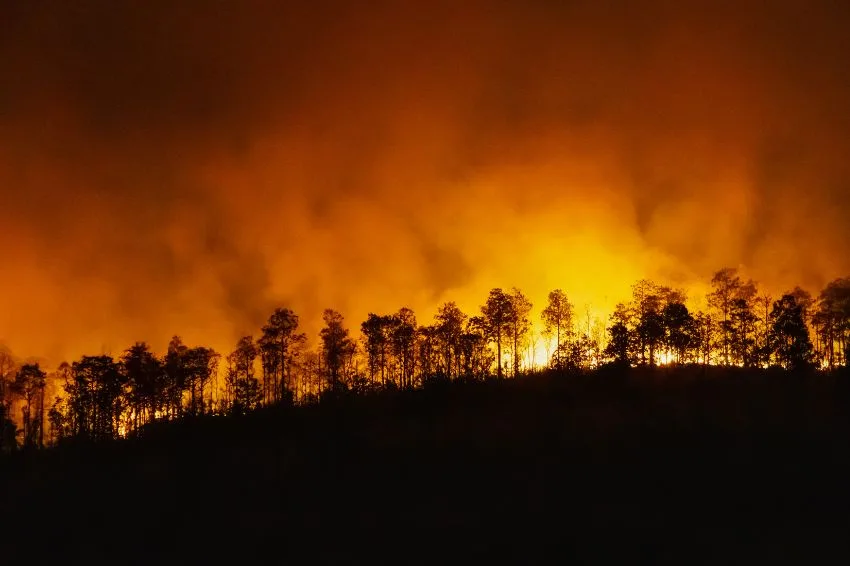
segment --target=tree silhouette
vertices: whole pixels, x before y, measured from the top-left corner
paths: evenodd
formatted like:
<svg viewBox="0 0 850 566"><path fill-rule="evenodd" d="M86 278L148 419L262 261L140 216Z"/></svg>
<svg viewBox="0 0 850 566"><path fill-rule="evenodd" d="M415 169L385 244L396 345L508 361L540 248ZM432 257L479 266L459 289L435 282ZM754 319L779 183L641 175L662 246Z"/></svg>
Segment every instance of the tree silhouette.
<svg viewBox="0 0 850 566"><path fill-rule="evenodd" d="M17 433L17 428L14 422L10 419L5 406L0 406L0 454L13 452L17 447L17 443L16 439Z"/></svg>
<svg viewBox="0 0 850 566"><path fill-rule="evenodd" d="M12 420L13 416L13 399L14 389L13 384L15 376L17 372L17 364L12 354L7 348L0 346L0 425L2 436L0 439L0 446L4 446L9 450L13 449L16 445L16 428Z"/></svg>
<svg viewBox="0 0 850 566"><path fill-rule="evenodd" d="M105 440L115 438L119 435L122 414L124 410L124 390L125 380L118 365L111 356L85 356L71 365L71 379L66 386L69 410L73 415L71 435L94 440Z"/></svg>
<svg viewBox="0 0 850 566"><path fill-rule="evenodd" d="M615 311L610 316L610 325L608 329L609 339L608 343L604 351L604 356L610 361L619 365L627 367L632 364L633 339L633 335L629 327L632 316L625 304L620 303L615 307Z"/></svg>
<svg viewBox="0 0 850 566"><path fill-rule="evenodd" d="M189 388L189 378L186 366L186 355L188 348L179 336L175 336L170 340L164 360L164 391L166 399L165 412L172 418L179 418L183 413L183 393Z"/></svg>
<svg viewBox="0 0 850 566"><path fill-rule="evenodd" d="M15 393L14 380L17 373L17 364L12 353L6 348L0 345L0 453L14 451L17 447L17 427L13 420L13 397Z"/></svg>
<svg viewBox="0 0 850 566"><path fill-rule="evenodd" d="M682 302L675 301L664 305L661 315L664 332L664 339L669 352L675 353L675 360L677 364L681 363L685 360L688 351L695 346L697 341L695 320L686 307Z"/></svg>
<svg viewBox="0 0 850 566"><path fill-rule="evenodd" d="M486 324L482 316L473 316L468 319L465 330L461 336L461 362L463 375L467 377L482 378L487 376L494 360L492 352L487 346L487 339L485 335Z"/></svg>
<svg viewBox="0 0 850 566"><path fill-rule="evenodd" d="M142 432L150 422L211 413L217 396L219 413L243 413L263 404L317 402L326 389L364 393L378 388L413 387L434 378L482 378L491 375L494 362L498 378L505 377L504 344L512 351L512 375L519 376L532 304L520 290L491 289L479 316L467 317L453 301L440 305L431 325L418 326L414 312L406 307L391 315L370 314L361 325L363 350L359 351L338 311L325 310L318 349L307 350L305 334L298 332L299 320L292 310L280 308L272 312L257 342L250 335L240 339L221 372L224 377L223 400L218 389L219 355L209 347L187 347L178 336L173 336L161 358L142 341L127 347L117 362L109 356L84 356L46 376L36 363L20 365L7 349L0 347L0 450L13 451L20 441L27 448L44 446L46 434L50 443L74 437L100 441ZM816 365L830 369L848 365L847 339L850 334L850 278L835 279L822 289L816 301L799 286L773 302L750 281L742 281L735 269L722 269L713 276L708 311L688 311L683 292L643 279L633 285L631 302L617 305L606 330L599 322L592 328L589 310L586 330L576 337L573 328L573 308L563 290L553 289L540 316L546 333L554 338L556 348L549 363L552 370L585 371L609 362L624 366L654 366L660 359L666 362L736 365L758 369L774 362L791 371ZM46 392L59 385L65 392L48 404ZM256 374L262 368L262 387Z"/></svg>
<svg viewBox="0 0 850 566"><path fill-rule="evenodd" d="M420 378L423 383L434 377L438 370L440 363L440 353L438 331L435 325L423 325L418 328L417 335L417 351L420 374Z"/></svg>
<svg viewBox="0 0 850 566"><path fill-rule="evenodd" d="M561 365L560 363L561 359L557 354L561 349L561 343L562 339L570 340L572 335L573 319L573 305L561 289L557 289L549 292L548 302L545 308L540 312L540 317L543 321L543 327L547 334L555 336L555 349L556 355L553 357L555 368L560 369Z"/></svg>
<svg viewBox="0 0 850 566"><path fill-rule="evenodd" d="M297 332L299 325L299 318L292 310L285 308L277 308L270 316L267 323L262 329L262 335L258 343L263 364L263 392L264 402L279 401L282 397L284 391L289 391L293 389L292 376L293 363L299 349L307 339L305 334Z"/></svg>
<svg viewBox="0 0 850 566"><path fill-rule="evenodd" d="M393 317L390 339L392 353L399 366L401 386L406 387L413 387L416 362L415 354L417 333L417 322L414 312L410 309L405 307L400 309Z"/></svg>
<svg viewBox="0 0 850 566"><path fill-rule="evenodd" d="M72 435L68 417L68 409L64 399L58 395L54 400L48 413L48 420L50 424L50 440L52 444L56 444Z"/></svg>
<svg viewBox="0 0 850 566"><path fill-rule="evenodd" d="M513 377L518 376L520 371L521 355L522 348L531 325L529 315L533 306L529 299L517 288L513 288L510 294L508 295L511 302L511 316L509 333L512 343Z"/></svg>
<svg viewBox="0 0 850 566"><path fill-rule="evenodd" d="M261 400L261 394L259 383L255 376L255 364L259 351L251 335L241 338L237 343L236 348L227 356L228 370L227 380L232 392L231 412L235 414L241 414L256 407Z"/></svg>
<svg viewBox="0 0 850 566"><path fill-rule="evenodd" d="M72 368L71 364L63 361L59 366L53 376L56 381L61 381L62 388L66 393L65 397L57 396L54 401L48 414L48 418L51 425L51 436L53 441L58 442L64 439L72 437L77 429L76 424L76 413L72 409L68 392L72 390L74 384Z"/></svg>
<svg viewBox="0 0 850 566"><path fill-rule="evenodd" d="M655 366L656 362L656 354L659 345L665 336L664 321L661 314L656 309L650 309L642 313L639 324L637 328L638 335L643 346L641 349L642 353L645 347L648 351L648 356L642 358L642 363L646 363L647 358L650 366Z"/></svg>
<svg viewBox="0 0 850 566"><path fill-rule="evenodd" d="M344 326L344 317L339 313L331 309L326 309L323 314L323 320L326 326L319 331L323 349L323 354L327 376L331 391L337 392L343 383L344 375L343 371L346 363L356 350L356 346L349 336L349 331Z"/></svg>
<svg viewBox="0 0 850 566"><path fill-rule="evenodd" d="M806 369L811 365L812 357L812 347L807 326L806 327L803 308L793 294L787 293L775 302L771 312L772 344L777 358L785 369L794 370Z"/></svg>
<svg viewBox="0 0 850 566"><path fill-rule="evenodd" d="M825 360L829 368L834 368L836 364L843 364L847 365L850 361L847 348L848 338L850 331L850 278L839 278L827 284L821 292L818 298L815 317L818 327Z"/></svg>
<svg viewBox="0 0 850 566"><path fill-rule="evenodd" d="M187 350L184 354L184 368L190 387L190 413L194 415L204 414L212 405L212 399L205 401L205 392L213 376L217 373L220 355L211 348L201 347L194 347Z"/></svg>
<svg viewBox="0 0 850 566"><path fill-rule="evenodd" d="M758 358L756 350L757 343L756 336L756 323L758 319L754 313L753 302L757 294L756 286L751 280L740 285L737 291L737 295L731 303L729 317L727 324L728 332L731 342L731 352L734 363L744 367L754 367Z"/></svg>
<svg viewBox="0 0 850 566"><path fill-rule="evenodd" d="M572 372L576 372L590 369L593 358L594 345L590 338L587 334L582 334L578 339L562 343L560 348L556 350L555 357L559 362L562 369Z"/></svg>
<svg viewBox="0 0 850 566"><path fill-rule="evenodd" d="M442 369L445 376L450 378L459 374L458 368L461 348L461 337L463 333L467 315L460 310L454 302L449 302L440 306L435 317L435 328L442 352Z"/></svg>
<svg viewBox="0 0 850 566"><path fill-rule="evenodd" d="M756 333L756 348L755 350L756 362L755 366L762 367L770 366L772 357L770 313L774 300L768 293L759 293L753 300L757 328Z"/></svg>
<svg viewBox="0 0 850 566"><path fill-rule="evenodd" d="M514 304L510 296L500 288L495 288L490 291L486 304L481 307L486 337L491 341L496 343L497 351L496 359L497 369L497 376L500 380L503 376L502 361L502 349L503 339L510 336L515 316Z"/></svg>
<svg viewBox="0 0 850 566"><path fill-rule="evenodd" d="M39 364L24 364L17 372L13 386L15 392L23 399L22 416L24 438L23 443L25 447L31 448L43 444L43 436L40 432L43 428L43 395L45 387L46 373L40 369ZM41 408L38 412L39 414L34 421L32 413L32 404L35 399L41 400Z"/></svg>
<svg viewBox="0 0 850 566"><path fill-rule="evenodd" d="M370 312L366 320L361 325L361 331L365 340L365 349L370 380L374 383L376 375L379 374L381 386L386 385L386 374L391 337L394 324L393 316L380 316Z"/></svg>
<svg viewBox="0 0 850 566"><path fill-rule="evenodd" d="M143 342L138 342L125 351L120 361L122 370L125 376L129 390L128 400L132 411L133 428L137 429L154 419L165 403L164 395L165 391L165 384L163 363L150 351L149 346Z"/></svg>
<svg viewBox="0 0 850 566"><path fill-rule="evenodd" d="M697 359L702 361L703 366L708 366L711 361L713 351L714 353L716 342L716 325L714 321L708 313L700 312L694 315L694 334Z"/></svg>
<svg viewBox="0 0 850 566"><path fill-rule="evenodd" d="M711 281L713 290L707 297L709 305L718 313L719 328L721 333L721 341L724 364L728 365L734 361L741 364L750 363L751 358L750 354L754 343L752 337L754 318L751 301L756 295L755 284L751 281L743 282L735 268L724 268L715 273Z"/></svg>
<svg viewBox="0 0 850 566"><path fill-rule="evenodd" d="M608 328L609 340L604 352L606 358L618 364L626 366L630 365L629 355L630 339L628 328L621 322L617 321Z"/></svg>
<svg viewBox="0 0 850 566"><path fill-rule="evenodd" d="M276 383L281 372L280 368L282 364L281 356L277 342L267 334L263 333L257 341L257 346L259 354L262 371L262 403L268 404L274 401L275 395Z"/></svg>
<svg viewBox="0 0 850 566"><path fill-rule="evenodd" d="M655 366L656 352L665 335L664 322L661 312L664 297L671 290L659 286L654 282L643 279L633 285L633 302L637 317L636 333L640 355L640 365L646 365L648 359L649 366Z"/></svg>

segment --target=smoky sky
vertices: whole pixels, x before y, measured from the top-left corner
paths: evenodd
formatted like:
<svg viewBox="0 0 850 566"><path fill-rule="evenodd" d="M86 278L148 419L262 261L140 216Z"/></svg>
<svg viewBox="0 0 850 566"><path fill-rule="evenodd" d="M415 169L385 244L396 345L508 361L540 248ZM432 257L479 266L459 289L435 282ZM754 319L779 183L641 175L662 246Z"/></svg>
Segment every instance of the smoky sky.
<svg viewBox="0 0 850 566"><path fill-rule="evenodd" d="M439 302L453 299L472 310L492 286L520 286L539 304L548 289L561 285L580 304L608 305L639 276L687 286L725 265L737 266L775 291L797 283L816 288L832 278L850 273L850 203L850 49L848 9L841 2L531 1L350 1L9 1L0 6L0 224L4 265L0 289L0 338L21 355L42 355L53 361L84 352L119 351L136 339L162 346L172 334L225 348L243 333L255 332L274 306L292 306L313 331L324 307L339 308L354 327L369 310L384 312L411 305L425 321Z"/></svg>

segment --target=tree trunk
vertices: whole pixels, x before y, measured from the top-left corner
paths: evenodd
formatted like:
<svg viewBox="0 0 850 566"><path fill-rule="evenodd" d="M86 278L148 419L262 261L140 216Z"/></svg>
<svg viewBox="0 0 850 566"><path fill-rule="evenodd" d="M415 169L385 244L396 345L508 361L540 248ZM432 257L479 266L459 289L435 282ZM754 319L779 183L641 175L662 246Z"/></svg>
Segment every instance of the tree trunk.
<svg viewBox="0 0 850 566"><path fill-rule="evenodd" d="M39 429L39 447L44 449L44 410L45 392L45 388L43 384L40 390L40 394Z"/></svg>
<svg viewBox="0 0 850 566"><path fill-rule="evenodd" d="M518 328L516 324L514 324L513 341L513 376L515 379L518 375L519 366L518 349Z"/></svg>
<svg viewBox="0 0 850 566"><path fill-rule="evenodd" d="M501 352L502 348L501 341L501 333L499 332L496 337L497 341L497 376L500 380L502 377L502 357Z"/></svg>
<svg viewBox="0 0 850 566"><path fill-rule="evenodd" d="M556 367L559 371L561 369L560 352L560 348L561 340L560 336L561 324L559 319L556 325L556 348L555 352L556 358Z"/></svg>

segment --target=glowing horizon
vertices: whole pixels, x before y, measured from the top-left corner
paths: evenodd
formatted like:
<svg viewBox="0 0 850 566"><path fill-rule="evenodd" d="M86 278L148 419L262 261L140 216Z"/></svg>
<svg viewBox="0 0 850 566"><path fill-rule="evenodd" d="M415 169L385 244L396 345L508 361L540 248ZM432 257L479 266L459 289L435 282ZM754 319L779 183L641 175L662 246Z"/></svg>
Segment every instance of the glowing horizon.
<svg viewBox="0 0 850 566"><path fill-rule="evenodd" d="M563 288L581 312L588 303L603 319L642 277L685 290L698 304L715 269L733 265L775 295L798 284L815 293L828 281L850 273L847 191L850 186L848 113L849 41L834 3L773 2L769 25L759 2L714 3L657 1L614 9L591 2L430 2L414 11L403 1L364 7L333 0L322 6L293 3L234 3L226 13L189 1L178 6L164 0L117 8L92 0L17 3L0 22L0 72L14 79L0 93L0 232L4 247L4 277L0 279L0 341L22 358L35 356L53 364L89 353L118 352L140 339L162 352L172 334L226 353L241 335L256 334L273 308L285 305L298 313L310 338L318 333L322 308L340 310L354 331L369 312L391 312L408 305L426 322L443 302L454 301L467 313L476 313L491 287L522 288L539 311L550 289Z"/></svg>

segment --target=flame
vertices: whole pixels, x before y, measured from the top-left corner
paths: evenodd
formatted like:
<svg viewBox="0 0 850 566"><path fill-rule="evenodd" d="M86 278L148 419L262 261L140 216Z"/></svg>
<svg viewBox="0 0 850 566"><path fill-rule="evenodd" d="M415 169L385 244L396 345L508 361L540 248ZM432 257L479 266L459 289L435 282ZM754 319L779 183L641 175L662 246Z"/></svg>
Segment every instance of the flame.
<svg viewBox="0 0 850 566"><path fill-rule="evenodd" d="M555 339L547 335L542 332L542 325L537 325L532 331L530 341L529 352L527 368L533 371L547 368L550 364L551 357L555 349Z"/></svg>
<svg viewBox="0 0 850 566"><path fill-rule="evenodd" d="M660 366L666 366L671 365L675 362L675 358L674 354L668 351L663 351L657 355L657 359L656 363Z"/></svg>
<svg viewBox="0 0 850 566"><path fill-rule="evenodd" d="M84 354L118 353L139 339L161 352L173 334L227 353L240 336L257 332L275 306L295 309L314 345L324 307L338 309L354 330L369 312L388 313L407 305L427 324L440 303L453 300L467 313L476 313L491 287L520 287L540 311L551 288L563 287L581 312L587 303L603 319L641 277L692 290L722 266L746 264L752 276L778 292L798 283L813 290L850 270L846 231L849 133L839 116L847 116L847 35L833 1L801 10L784 0L771 7L771 26L755 2L729 2L706 11L687 2L650 1L639 9L591 2L491 2L487 0L377 3L244 2L199 20L195 2L91 3L84 25L56 26L54 22L79 20L74 2L53 2L49 18L40 3L25 2L0 24L0 75L17 78L2 87L0 110L0 186L6 187L0 217L4 273L0 283L0 338L20 357L38 356L53 366ZM539 345L526 355L528 365L545 366L547 350Z"/></svg>

